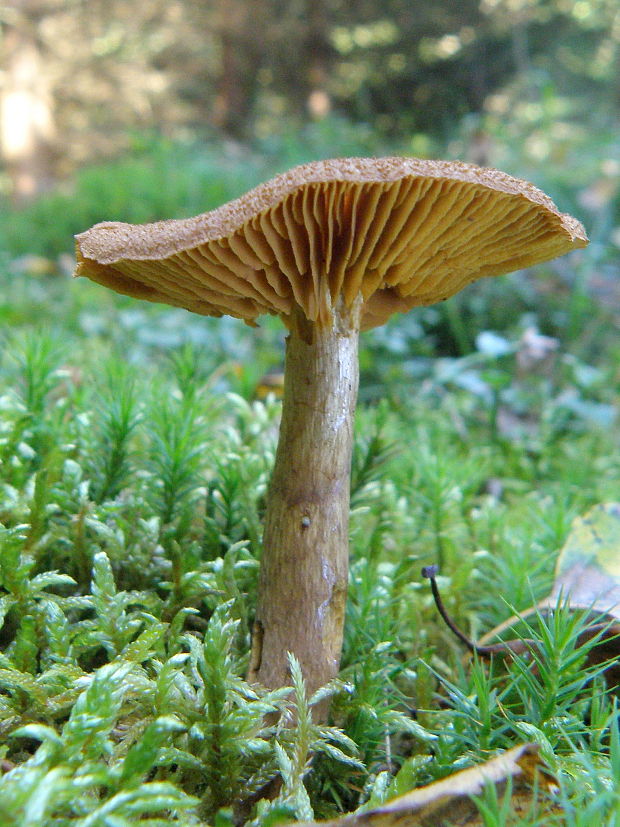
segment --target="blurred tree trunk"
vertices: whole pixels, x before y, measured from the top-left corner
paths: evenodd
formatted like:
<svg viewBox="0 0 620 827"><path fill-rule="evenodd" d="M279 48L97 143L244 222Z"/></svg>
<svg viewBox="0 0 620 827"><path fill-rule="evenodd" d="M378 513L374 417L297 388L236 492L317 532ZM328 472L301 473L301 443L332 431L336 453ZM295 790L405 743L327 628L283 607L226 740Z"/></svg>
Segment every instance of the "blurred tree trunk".
<svg viewBox="0 0 620 827"><path fill-rule="evenodd" d="M239 32L228 29L220 33L221 60L221 69L217 84L217 89L215 105L215 125L228 134L237 137L243 137L244 130L249 116L252 103L247 86L247 78L244 65L247 57L243 49L243 38Z"/></svg>
<svg viewBox="0 0 620 827"><path fill-rule="evenodd" d="M3 36L3 81L0 87L0 156L10 179L12 198L16 204L25 203L49 187L53 180L54 147L55 133L53 102L45 59L37 33L38 20L36 14L29 16L23 3L24 14L17 16L13 24L6 26Z"/></svg>
<svg viewBox="0 0 620 827"><path fill-rule="evenodd" d="M216 28L220 44L220 60L219 75L215 82L216 91L214 113L215 126L233 137L246 139L256 95L257 79L262 59L264 36L263 29L268 27L267 13L263 0L220 0L216 13Z"/></svg>
<svg viewBox="0 0 620 827"><path fill-rule="evenodd" d="M329 76L331 49L329 42L330 18L325 0L309 0L307 15L306 62L307 72L307 89L306 104L310 115L315 118L321 118L329 114L331 107L331 101L327 90Z"/></svg>

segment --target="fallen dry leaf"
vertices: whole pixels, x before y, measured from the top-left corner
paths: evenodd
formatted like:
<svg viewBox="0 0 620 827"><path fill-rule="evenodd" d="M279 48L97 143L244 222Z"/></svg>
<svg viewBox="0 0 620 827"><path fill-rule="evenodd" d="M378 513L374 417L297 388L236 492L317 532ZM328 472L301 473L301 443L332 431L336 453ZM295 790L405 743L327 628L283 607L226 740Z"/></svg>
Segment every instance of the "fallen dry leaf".
<svg viewBox="0 0 620 827"><path fill-rule="evenodd" d="M558 557L554 584L550 594L537 604L509 618L484 636L485 641L496 637L519 620L533 614L536 610L554 608L560 600L565 600L571 608L590 610L596 614L620 621L620 503L597 504L582 517L578 517L574 520L568 537Z"/></svg>
<svg viewBox="0 0 620 827"><path fill-rule="evenodd" d="M596 505L583 516L574 520L567 539L558 557L554 584L550 594L536 605L510 617L481 638L478 644L482 649L520 621L537 612L553 610L562 600L570 609L592 611L592 622L585 626L578 639L579 646L597 635L601 638L588 654L589 663L608 663L607 674L613 684L620 683L620 624L613 621L620 621L620 503L611 502ZM507 641L504 645L514 649L514 642Z"/></svg>
<svg viewBox="0 0 620 827"><path fill-rule="evenodd" d="M555 580L551 595L539 605L555 605L560 596L567 596L571 607L588 609L620 620L620 503L611 502L594 506L585 516L576 518L557 561Z"/></svg>
<svg viewBox="0 0 620 827"><path fill-rule="evenodd" d="M556 578L550 595L535 605L508 618L476 642L470 640L456 625L445 608L436 582L437 566L428 566L422 569L422 576L429 578L436 606L445 623L470 651L484 657L497 656L507 658L514 654L525 655L532 654L538 647L537 640L530 638L501 639L503 634L534 613L546 613L561 605L571 610L585 611L585 619L575 643L580 647L591 641L587 654L588 665L603 664L609 681L614 685L620 685L620 593L620 503L607 503L594 506L585 516L574 519L568 539L560 553L556 567Z"/></svg>
<svg viewBox="0 0 620 827"><path fill-rule="evenodd" d="M540 794L555 789L555 780L542 763L535 744L525 744L514 748L484 763L456 773L441 780L398 797L379 807L363 812L354 813L341 818L323 822L308 822L304 827L319 824L323 827L407 827L440 827L449 825L456 827L482 827L483 821L472 797L482 794L486 785L495 785L499 797L511 780L511 799L512 811L516 814L523 814L530 811L534 800L533 789L537 789ZM549 808L551 804L550 798L545 801L541 798L541 804Z"/></svg>

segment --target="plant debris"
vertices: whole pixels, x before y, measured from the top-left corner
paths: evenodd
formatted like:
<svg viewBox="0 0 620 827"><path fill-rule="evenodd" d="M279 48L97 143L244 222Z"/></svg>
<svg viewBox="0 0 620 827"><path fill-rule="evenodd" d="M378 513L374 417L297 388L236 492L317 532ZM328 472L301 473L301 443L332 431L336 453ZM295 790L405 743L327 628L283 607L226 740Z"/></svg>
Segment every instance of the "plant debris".
<svg viewBox="0 0 620 827"><path fill-rule="evenodd" d="M554 778L541 761L537 744L526 743L509 750L482 764L461 771L396 798L381 806L364 812L357 812L339 819L319 823L325 827L388 827L397 824L406 827L441 827L445 825L468 825L472 827L485 824L478 807L472 797L482 795L489 787L495 787L495 795L510 795L511 812L522 815L530 811L536 804L549 806L551 800L543 801L544 794L554 792L557 786ZM304 827L317 823L309 822Z"/></svg>

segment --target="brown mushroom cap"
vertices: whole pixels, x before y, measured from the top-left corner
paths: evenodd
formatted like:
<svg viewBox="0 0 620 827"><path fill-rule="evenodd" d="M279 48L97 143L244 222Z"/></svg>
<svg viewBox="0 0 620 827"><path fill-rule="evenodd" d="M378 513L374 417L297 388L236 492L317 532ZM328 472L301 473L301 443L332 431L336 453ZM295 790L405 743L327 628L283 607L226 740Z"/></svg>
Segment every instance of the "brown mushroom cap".
<svg viewBox="0 0 620 827"><path fill-rule="evenodd" d="M202 315L231 315L253 323L262 313L278 314L286 324L296 304L310 321L327 324L339 299L349 306L360 292L363 298L362 329L380 325L394 313L444 300L479 278L500 275L545 261L588 244L584 228L574 217L560 213L552 201L534 186L499 171L456 162L394 158L372 159L355 158L313 162L294 168L213 211L192 218L137 225L115 222L100 223L77 237L77 276L84 276L126 295L182 307Z"/></svg>

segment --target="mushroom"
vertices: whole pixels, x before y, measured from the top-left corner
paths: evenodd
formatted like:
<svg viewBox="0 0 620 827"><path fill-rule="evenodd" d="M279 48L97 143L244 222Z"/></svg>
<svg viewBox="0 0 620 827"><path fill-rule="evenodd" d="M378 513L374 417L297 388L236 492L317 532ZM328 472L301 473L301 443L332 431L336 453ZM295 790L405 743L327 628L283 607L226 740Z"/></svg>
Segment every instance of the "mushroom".
<svg viewBox="0 0 620 827"><path fill-rule="evenodd" d="M141 225L102 223L77 236L77 275L87 277L118 292L212 316L231 315L252 324L263 314L278 314L288 329L283 404L278 448L267 497L258 600L248 679L276 688L289 682L287 652L293 652L301 663L309 691L313 691L337 675L341 652L348 573L349 487L354 415L358 386L358 332L381 325L395 313L444 300L481 277L500 275L544 261L588 244L584 228L576 219L562 213L538 188L501 172L461 163L400 158L354 159L317 161L294 168L213 211L192 218Z"/></svg>

